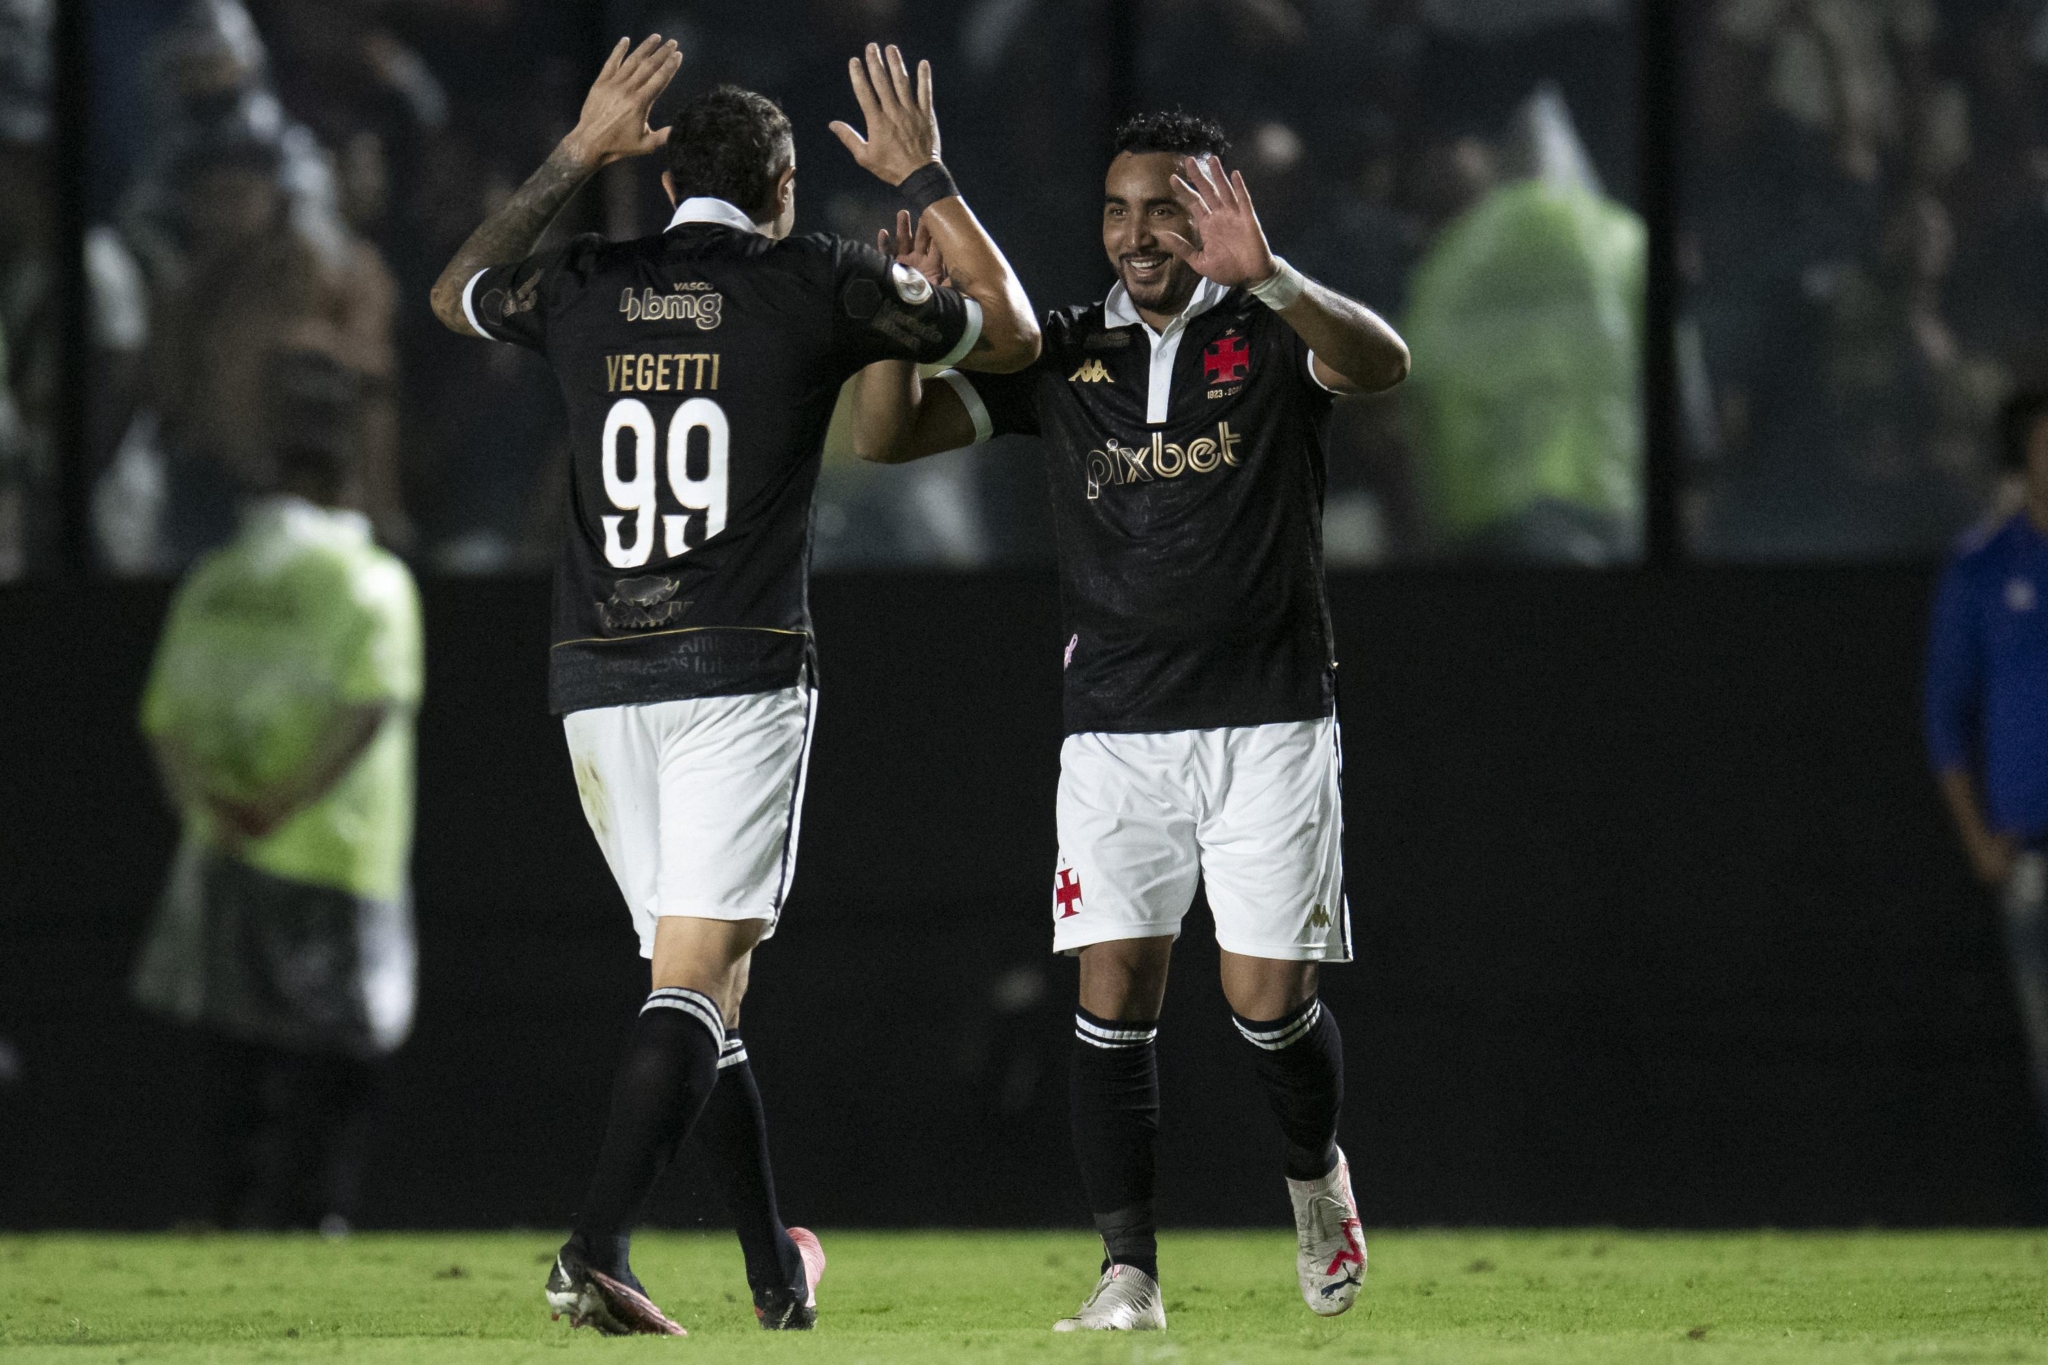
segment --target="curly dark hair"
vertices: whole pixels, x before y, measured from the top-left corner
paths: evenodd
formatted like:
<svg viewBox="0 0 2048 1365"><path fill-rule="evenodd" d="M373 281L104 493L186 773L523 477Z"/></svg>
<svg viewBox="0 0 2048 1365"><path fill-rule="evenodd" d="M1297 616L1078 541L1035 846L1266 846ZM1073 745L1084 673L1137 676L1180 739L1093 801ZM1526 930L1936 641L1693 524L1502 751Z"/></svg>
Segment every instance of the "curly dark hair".
<svg viewBox="0 0 2048 1365"><path fill-rule="evenodd" d="M666 165L679 199L700 196L722 198L757 218L771 212L774 183L793 146L791 124L779 106L763 95L723 84L688 101L677 114L665 149Z"/></svg>
<svg viewBox="0 0 2048 1365"><path fill-rule="evenodd" d="M2048 417L2048 391L2031 389L2017 392L2007 400L2000 417L2000 463L2007 469L2017 471L2026 469L2030 439L2037 424Z"/></svg>
<svg viewBox="0 0 2048 1365"><path fill-rule="evenodd" d="M1113 155L1129 152L1136 154L1163 152L1192 157L1221 156L1229 151L1229 142L1221 126L1214 121L1177 109L1140 113L1127 118L1117 129L1114 136Z"/></svg>

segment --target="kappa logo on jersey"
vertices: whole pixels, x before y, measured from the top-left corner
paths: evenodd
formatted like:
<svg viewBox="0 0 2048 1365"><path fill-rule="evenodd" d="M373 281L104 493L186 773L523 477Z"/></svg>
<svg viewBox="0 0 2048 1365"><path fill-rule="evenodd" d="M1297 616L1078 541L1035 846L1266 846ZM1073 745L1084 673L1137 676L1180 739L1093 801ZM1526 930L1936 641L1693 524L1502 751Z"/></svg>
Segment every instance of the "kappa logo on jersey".
<svg viewBox="0 0 2048 1365"><path fill-rule="evenodd" d="M1205 436L1183 445L1165 442L1161 433L1153 432L1149 446L1129 447L1111 440L1106 449L1092 450L1088 454L1086 497L1091 500L1099 498L1102 487L1175 479L1184 474L1207 474L1221 467L1240 465L1237 449L1243 438L1226 422L1219 422L1215 439Z"/></svg>
<svg viewBox="0 0 2048 1365"><path fill-rule="evenodd" d="M1313 908L1308 921L1311 927L1321 929L1330 927L1331 918L1322 903L1316 903Z"/></svg>
<svg viewBox="0 0 2048 1365"><path fill-rule="evenodd" d="M1104 362L1100 359L1086 359L1069 378L1069 382L1095 383L1100 382L1114 383L1113 377L1108 371Z"/></svg>
<svg viewBox="0 0 2048 1365"><path fill-rule="evenodd" d="M1080 913L1082 893L1078 877L1070 868L1062 867L1058 872L1055 894L1056 918L1061 919L1073 917Z"/></svg>
<svg viewBox="0 0 2048 1365"><path fill-rule="evenodd" d="M722 294L708 291L709 287L698 281L677 285L678 293L663 294L650 287L638 291L628 288L622 292L619 310L627 321L694 321L699 329L707 331L717 328L722 320Z"/></svg>
<svg viewBox="0 0 2048 1365"><path fill-rule="evenodd" d="M1249 347L1247 339L1234 335L1227 335L1212 342L1204 349L1203 356L1205 382L1209 384L1229 383L1244 378L1249 370Z"/></svg>

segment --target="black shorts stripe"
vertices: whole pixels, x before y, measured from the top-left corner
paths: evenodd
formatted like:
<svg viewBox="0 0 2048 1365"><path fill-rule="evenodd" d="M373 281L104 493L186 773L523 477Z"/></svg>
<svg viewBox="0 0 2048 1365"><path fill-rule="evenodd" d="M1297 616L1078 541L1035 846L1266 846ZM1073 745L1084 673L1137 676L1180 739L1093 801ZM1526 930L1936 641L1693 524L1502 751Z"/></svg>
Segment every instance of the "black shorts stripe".
<svg viewBox="0 0 2048 1365"><path fill-rule="evenodd" d="M796 850L796 835L807 776L807 770L815 728L817 708L817 687L814 661L807 658L800 682L804 692L806 713L804 735L785 820L785 829L778 886L772 903L778 919L792 879Z"/></svg>

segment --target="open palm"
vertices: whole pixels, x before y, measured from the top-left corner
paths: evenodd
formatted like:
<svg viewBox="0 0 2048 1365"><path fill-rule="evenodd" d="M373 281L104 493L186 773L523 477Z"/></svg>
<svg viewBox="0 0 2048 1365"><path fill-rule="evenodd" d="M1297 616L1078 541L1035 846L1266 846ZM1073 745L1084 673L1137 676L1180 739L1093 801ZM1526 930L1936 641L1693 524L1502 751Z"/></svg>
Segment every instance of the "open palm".
<svg viewBox="0 0 2048 1365"><path fill-rule="evenodd" d="M1194 240L1163 230L1157 234L1167 248L1203 277L1229 287L1251 284L1271 277L1279 267L1267 241L1240 173L1225 172L1218 157L1200 159L1183 158L1171 185L1176 198L1190 214Z"/></svg>

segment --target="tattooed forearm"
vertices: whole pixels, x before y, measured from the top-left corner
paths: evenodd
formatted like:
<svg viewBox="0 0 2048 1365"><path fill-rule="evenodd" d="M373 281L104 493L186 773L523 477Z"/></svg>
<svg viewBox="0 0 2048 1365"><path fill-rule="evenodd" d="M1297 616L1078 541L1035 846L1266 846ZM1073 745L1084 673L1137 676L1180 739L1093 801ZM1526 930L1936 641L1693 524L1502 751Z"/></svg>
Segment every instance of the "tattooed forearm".
<svg viewBox="0 0 2048 1365"><path fill-rule="evenodd" d="M471 278L487 267L515 263L531 253L557 214L597 168L589 160L576 154L565 140L527 181L461 245L431 289L434 313L450 329L469 335L471 330L462 312L462 292Z"/></svg>

